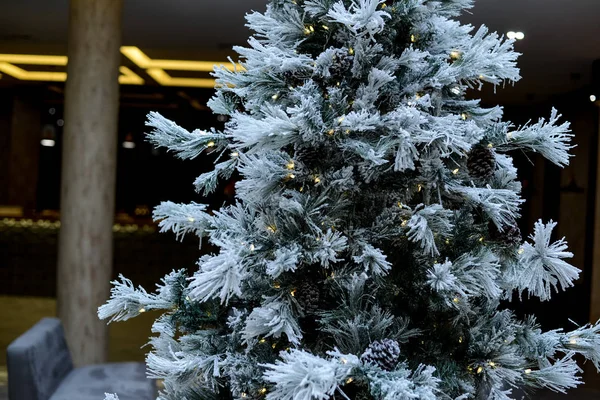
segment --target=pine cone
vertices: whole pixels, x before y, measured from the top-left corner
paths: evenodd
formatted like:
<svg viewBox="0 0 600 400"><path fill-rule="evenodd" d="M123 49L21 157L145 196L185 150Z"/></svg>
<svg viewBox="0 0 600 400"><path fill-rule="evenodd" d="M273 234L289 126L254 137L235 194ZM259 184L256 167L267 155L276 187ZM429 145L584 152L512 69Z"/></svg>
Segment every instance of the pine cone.
<svg viewBox="0 0 600 400"><path fill-rule="evenodd" d="M332 75L332 79L341 80L348 74L351 69L353 65L354 60L354 56L349 54L346 50L337 50L332 66L329 69L330 74Z"/></svg>
<svg viewBox="0 0 600 400"><path fill-rule="evenodd" d="M515 222L509 226L505 226L503 232L499 231L495 225L491 222L491 236L492 240L504 243L507 247L516 247L522 243L522 237L521 232L519 228Z"/></svg>
<svg viewBox="0 0 600 400"><path fill-rule="evenodd" d="M496 163L494 152L489 148L482 146L476 146L469 153L467 161L467 165L469 173L472 177L482 179L489 179L493 174L495 169Z"/></svg>
<svg viewBox="0 0 600 400"><path fill-rule="evenodd" d="M400 353L400 347L397 341L390 339L382 339L384 340L372 342L361 356L361 360L365 363L376 365L382 369L389 371L394 370L399 361Z"/></svg>
<svg viewBox="0 0 600 400"><path fill-rule="evenodd" d="M318 285L311 282L303 282L297 289L295 293L296 299L306 314L312 314L316 312L319 308L320 296L320 291Z"/></svg>

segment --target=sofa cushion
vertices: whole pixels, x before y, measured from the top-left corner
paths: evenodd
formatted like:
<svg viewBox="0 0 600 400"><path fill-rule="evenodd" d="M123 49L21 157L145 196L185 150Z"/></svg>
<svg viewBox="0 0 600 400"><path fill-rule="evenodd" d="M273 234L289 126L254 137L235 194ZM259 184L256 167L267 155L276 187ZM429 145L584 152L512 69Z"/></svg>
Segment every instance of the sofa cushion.
<svg viewBox="0 0 600 400"><path fill-rule="evenodd" d="M147 378L145 374L145 365L141 363L107 363L76 368L66 377L49 400L103 400L105 393L117 394L120 400L152 400L156 398L156 388L155 381Z"/></svg>
<svg viewBox="0 0 600 400"><path fill-rule="evenodd" d="M60 321L55 318L44 318L8 346L7 353L9 397L12 400L48 400L62 381L72 371L73 366Z"/></svg>

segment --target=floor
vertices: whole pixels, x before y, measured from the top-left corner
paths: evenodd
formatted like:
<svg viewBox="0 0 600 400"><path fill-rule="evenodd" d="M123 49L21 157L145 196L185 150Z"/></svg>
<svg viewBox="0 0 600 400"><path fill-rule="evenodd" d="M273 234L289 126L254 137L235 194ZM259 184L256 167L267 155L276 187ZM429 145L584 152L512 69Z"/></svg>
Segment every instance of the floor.
<svg viewBox="0 0 600 400"><path fill-rule="evenodd" d="M9 343L33 325L40 319L46 316L55 316L55 300L48 298L0 296L0 320L2 324L0 331L0 400L8 400L7 388L6 357L6 348ZM143 361L146 349L140 348L145 344L150 333L151 324L158 315L150 312L128 321L111 324L109 328L110 342L109 361ZM588 363L585 369L584 380L589 383L585 386L570 392L567 396L553 393L537 393L532 400L563 400L570 399L585 400L600 399L600 376L595 371L592 365Z"/></svg>

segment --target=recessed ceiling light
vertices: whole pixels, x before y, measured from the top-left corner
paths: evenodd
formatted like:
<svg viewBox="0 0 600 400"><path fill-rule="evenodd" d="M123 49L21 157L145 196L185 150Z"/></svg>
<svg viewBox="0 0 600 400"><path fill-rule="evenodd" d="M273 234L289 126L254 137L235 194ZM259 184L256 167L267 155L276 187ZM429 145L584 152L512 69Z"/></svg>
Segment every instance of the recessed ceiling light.
<svg viewBox="0 0 600 400"><path fill-rule="evenodd" d="M41 141L41 145L45 147L54 147L55 145L55 141L52 139L42 139Z"/></svg>
<svg viewBox="0 0 600 400"><path fill-rule="evenodd" d="M594 95L592 95L591 94L590 99L591 102L595 102L597 99L598 98Z"/></svg>
<svg viewBox="0 0 600 400"><path fill-rule="evenodd" d="M136 144L134 142L130 141L125 141L122 143L122 147L126 149L132 149L136 147Z"/></svg>

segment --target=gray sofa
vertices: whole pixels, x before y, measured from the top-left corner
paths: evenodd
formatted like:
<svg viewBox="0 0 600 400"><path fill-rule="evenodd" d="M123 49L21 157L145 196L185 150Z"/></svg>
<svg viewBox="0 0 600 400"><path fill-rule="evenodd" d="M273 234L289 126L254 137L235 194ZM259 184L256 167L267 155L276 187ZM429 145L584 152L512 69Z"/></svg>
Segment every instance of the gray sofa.
<svg viewBox="0 0 600 400"><path fill-rule="evenodd" d="M120 400L148 400L156 398L156 382L145 377L145 365L141 363L110 363L74 368L60 321L55 318L45 318L9 345L7 349L8 379L9 400L104 400L104 393L116 393Z"/></svg>

